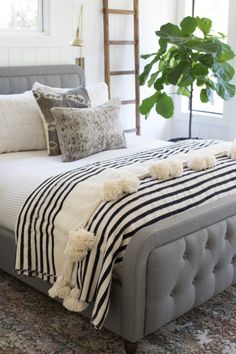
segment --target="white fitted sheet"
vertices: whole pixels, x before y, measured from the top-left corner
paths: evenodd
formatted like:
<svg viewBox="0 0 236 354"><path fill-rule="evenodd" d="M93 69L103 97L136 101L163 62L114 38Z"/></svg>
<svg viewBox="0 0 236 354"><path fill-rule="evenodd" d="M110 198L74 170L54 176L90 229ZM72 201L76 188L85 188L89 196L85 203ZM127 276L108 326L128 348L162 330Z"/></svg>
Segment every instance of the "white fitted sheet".
<svg viewBox="0 0 236 354"><path fill-rule="evenodd" d="M127 155L152 148L164 146L171 143L164 141L148 138L138 137L133 134L127 134L126 137L128 149L105 151L74 162L66 163L62 163L62 156L48 157L46 151L34 151L0 154L0 225L10 230L14 231L17 217L26 199L43 181L52 176L82 166L95 162Z"/></svg>

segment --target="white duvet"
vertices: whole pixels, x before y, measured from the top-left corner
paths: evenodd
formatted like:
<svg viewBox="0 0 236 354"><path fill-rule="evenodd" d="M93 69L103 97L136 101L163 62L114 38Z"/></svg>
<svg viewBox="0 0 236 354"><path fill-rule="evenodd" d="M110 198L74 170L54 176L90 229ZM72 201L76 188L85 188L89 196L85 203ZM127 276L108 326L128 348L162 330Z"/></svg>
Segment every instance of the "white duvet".
<svg viewBox="0 0 236 354"><path fill-rule="evenodd" d="M77 161L63 164L61 156L49 157L46 151L30 151L4 154L0 154L0 225L14 232L17 217L27 197L46 179L54 175L71 170L77 167L84 166L94 162L131 154L152 148L164 146L171 143L149 138L138 137L132 134L126 134L128 148L119 150L107 151L99 153Z"/></svg>

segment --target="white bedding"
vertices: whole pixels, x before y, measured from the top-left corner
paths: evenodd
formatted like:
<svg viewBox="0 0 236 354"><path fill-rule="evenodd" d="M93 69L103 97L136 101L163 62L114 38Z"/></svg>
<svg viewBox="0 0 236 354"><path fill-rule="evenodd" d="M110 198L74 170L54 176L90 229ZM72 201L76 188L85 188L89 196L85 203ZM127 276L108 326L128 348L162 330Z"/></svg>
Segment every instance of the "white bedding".
<svg viewBox="0 0 236 354"><path fill-rule="evenodd" d="M94 162L131 154L152 148L159 147L170 144L169 142L148 138L138 137L132 134L127 134L126 136L128 148L126 149L109 151L102 152L74 162L66 163L62 163L62 156L51 157L47 156L47 151L30 151L4 154L0 154L0 225L10 230L14 231L18 214L27 198L44 180L54 175L71 170L77 167L83 166Z"/></svg>

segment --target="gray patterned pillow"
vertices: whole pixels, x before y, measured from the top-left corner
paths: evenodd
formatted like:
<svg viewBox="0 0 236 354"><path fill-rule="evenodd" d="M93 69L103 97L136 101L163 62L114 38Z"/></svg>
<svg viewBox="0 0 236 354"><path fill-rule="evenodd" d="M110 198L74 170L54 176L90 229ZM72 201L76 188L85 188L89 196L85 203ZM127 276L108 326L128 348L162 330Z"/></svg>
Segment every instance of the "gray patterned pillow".
<svg viewBox="0 0 236 354"><path fill-rule="evenodd" d="M61 108L53 108L52 113L55 119L60 146L65 162L77 160L83 158L92 154L107 150L121 149L126 147L126 143L119 116L121 104L119 99L114 99L94 108L85 109Z"/></svg>
<svg viewBox="0 0 236 354"><path fill-rule="evenodd" d="M42 114L42 118L44 123L45 132L47 141L48 153L51 156L55 156L61 154L57 133L54 118L51 112L51 108L56 107L66 107L85 108L90 107L90 100L86 88L76 88L78 89L70 90L64 93L60 92L61 93L53 92L48 92L40 90L33 90L33 93Z"/></svg>

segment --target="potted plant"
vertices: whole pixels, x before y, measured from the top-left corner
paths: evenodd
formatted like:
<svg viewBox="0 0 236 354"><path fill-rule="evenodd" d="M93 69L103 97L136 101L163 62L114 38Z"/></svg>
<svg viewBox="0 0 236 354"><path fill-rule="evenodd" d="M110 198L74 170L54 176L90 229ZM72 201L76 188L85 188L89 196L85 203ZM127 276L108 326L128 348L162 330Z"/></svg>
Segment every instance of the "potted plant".
<svg viewBox="0 0 236 354"><path fill-rule="evenodd" d="M174 102L172 98L166 91L166 86L173 85L177 88L176 93L189 97L189 131L188 138L192 138L193 96L193 87L195 85L201 88L200 95L201 102L206 103L212 100L214 91L224 100L228 100L235 95L235 86L230 82L234 75L234 67L227 62L234 58L235 54L229 45L224 42L225 37L223 33L212 34L212 21L207 18L203 18L188 16L183 19L179 26L169 23L162 26L156 34L159 38L159 50L151 54L142 55L142 58L151 61L145 66L140 78L140 85L145 85L147 82L148 87L153 87L155 92L149 97L143 100L139 111L147 118L151 110L155 107L157 113L166 118L171 118L174 113Z"/></svg>

